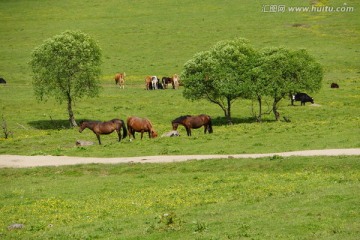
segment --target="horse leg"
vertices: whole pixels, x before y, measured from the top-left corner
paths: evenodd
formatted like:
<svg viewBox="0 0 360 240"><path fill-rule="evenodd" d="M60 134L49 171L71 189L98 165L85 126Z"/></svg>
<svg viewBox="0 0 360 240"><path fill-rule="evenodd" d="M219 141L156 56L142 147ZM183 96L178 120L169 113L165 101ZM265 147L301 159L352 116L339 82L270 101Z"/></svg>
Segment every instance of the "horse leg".
<svg viewBox="0 0 360 240"><path fill-rule="evenodd" d="M98 134L96 134L99 144L100 146L101 144L100 135Z"/></svg>
<svg viewBox="0 0 360 240"><path fill-rule="evenodd" d="M133 130L129 125L128 127L128 133L130 141L131 141L131 137L133 137L135 140L135 135Z"/></svg>
<svg viewBox="0 0 360 240"><path fill-rule="evenodd" d="M187 136L191 136L191 129L189 127L185 127L187 132Z"/></svg>
<svg viewBox="0 0 360 240"><path fill-rule="evenodd" d="M132 133L131 133L134 139L135 139L135 130L132 129Z"/></svg>
<svg viewBox="0 0 360 240"><path fill-rule="evenodd" d="M120 129L117 129L116 131L118 135L118 140L120 143L121 140L121 136L122 138Z"/></svg>
<svg viewBox="0 0 360 240"><path fill-rule="evenodd" d="M141 134L141 139L143 139L143 135L144 131L142 129Z"/></svg>

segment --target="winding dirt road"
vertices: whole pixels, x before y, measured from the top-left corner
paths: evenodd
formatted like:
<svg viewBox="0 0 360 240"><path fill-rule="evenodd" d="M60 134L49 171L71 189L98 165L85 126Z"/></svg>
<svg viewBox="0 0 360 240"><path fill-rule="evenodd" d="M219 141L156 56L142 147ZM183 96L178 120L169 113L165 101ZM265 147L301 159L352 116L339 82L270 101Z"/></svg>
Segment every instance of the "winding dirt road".
<svg viewBox="0 0 360 240"><path fill-rule="evenodd" d="M54 166L71 165L97 163L106 164L131 163L161 163L178 162L192 160L218 159L223 158L258 158L276 156L288 157L293 156L330 156L353 155L360 155L360 148L353 148L349 149L336 149L314 150L297 151L276 153L256 154L238 154L216 155L175 155L134 157L114 158L104 158L82 157L56 156L30 156L8 155L0 155L0 168L23 168L43 166Z"/></svg>

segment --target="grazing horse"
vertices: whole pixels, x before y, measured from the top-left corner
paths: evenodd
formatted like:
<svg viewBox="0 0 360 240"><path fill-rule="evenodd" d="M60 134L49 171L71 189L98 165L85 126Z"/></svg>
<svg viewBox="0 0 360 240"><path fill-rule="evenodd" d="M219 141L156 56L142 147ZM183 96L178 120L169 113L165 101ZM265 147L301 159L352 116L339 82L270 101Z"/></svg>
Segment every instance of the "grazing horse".
<svg viewBox="0 0 360 240"><path fill-rule="evenodd" d="M174 89L174 85L173 78L169 77L163 77L162 79L162 83L165 89L169 88L168 87L168 84L171 83Z"/></svg>
<svg viewBox="0 0 360 240"><path fill-rule="evenodd" d="M132 117L128 117L127 122L128 134L131 141L131 137L132 135L135 140L135 132L140 132L141 134L141 139L143 138L143 134L144 132L148 132L149 136L149 138L155 138L157 137L157 133L152 126L152 124L148 119L144 118L137 117L135 116L130 116Z"/></svg>
<svg viewBox="0 0 360 240"><path fill-rule="evenodd" d="M121 86L119 87L124 89L125 81L125 72L123 73L118 73L116 74L114 80L115 78L115 84Z"/></svg>
<svg viewBox="0 0 360 240"><path fill-rule="evenodd" d="M179 76L176 74L174 74L172 78L173 80L173 84L172 82L173 86L173 89L177 89L179 86Z"/></svg>
<svg viewBox="0 0 360 240"><path fill-rule="evenodd" d="M117 132L118 136L118 141L120 142L122 137L121 132L121 127L123 130L123 137L124 139L127 135L127 130L124 121L120 119L112 119L112 120L104 122L98 121L81 121L79 127L79 132L81 133L85 128L89 128L91 130L96 134L99 144L101 145L100 135L103 134L109 134L115 131Z"/></svg>
<svg viewBox="0 0 360 240"><path fill-rule="evenodd" d="M172 121L172 126L174 131L177 130L179 124L183 125L185 127L188 136L191 136L191 128L196 129L201 127L204 126L204 134L206 134L207 130L209 133L213 133L211 117L209 115L201 114L202 115L195 116L187 115L178 117Z"/></svg>
<svg viewBox="0 0 360 240"><path fill-rule="evenodd" d="M151 79L152 89L154 90L158 89L158 85L159 79L158 80L157 76L152 76Z"/></svg>
<svg viewBox="0 0 360 240"><path fill-rule="evenodd" d="M146 76L145 81L146 90L151 90L152 88L152 77L150 76Z"/></svg>

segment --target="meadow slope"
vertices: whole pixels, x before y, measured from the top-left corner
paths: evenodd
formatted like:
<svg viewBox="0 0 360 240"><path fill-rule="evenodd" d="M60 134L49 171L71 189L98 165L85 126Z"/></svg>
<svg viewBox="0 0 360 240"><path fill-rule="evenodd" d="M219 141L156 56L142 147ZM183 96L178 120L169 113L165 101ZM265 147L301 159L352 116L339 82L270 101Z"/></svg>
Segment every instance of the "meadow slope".
<svg viewBox="0 0 360 240"><path fill-rule="evenodd" d="M0 154L89 156L104 157L125 157L155 155L211 154L265 153L300 150L342 148L359 148L360 85L359 52L360 3L354 0L347 1L346 6L352 7L352 11L333 12L325 11L289 11L292 6L310 6L310 1L295 0L286 2L284 11L269 12L268 6L275 4L270 1L229 1L225 3L213 0L201 1L139 1L133 2L112 0L101 3L94 1L0 1L1 34L0 45L0 76L5 78L8 83L0 86L0 114L3 130L0 134ZM240 99L234 103L232 111L234 126L227 126L221 109L206 101L188 101L182 97L182 90L144 91L144 76L151 75L165 76L181 72L183 64L199 51L207 50L218 41L236 37L245 37L257 48L280 46L295 49L304 48L323 65L325 73L322 90L313 94L316 105L299 106L291 107L288 99L282 100L279 107L280 114L290 119L291 123L273 121L273 115L266 115L262 124L256 123L253 117L256 106L252 101ZM81 30L97 40L102 49L103 59L101 80L102 88L99 97L92 99L82 99L76 102L74 108L76 119L108 120L114 118L126 119L131 114L150 118L159 134L171 130L171 120L181 115L207 113L214 119L214 135L205 135L195 130L192 138L186 138L182 127L179 132L183 135L177 139L159 139L116 143L112 135L102 137L105 145L76 148L75 143L78 139L94 141L95 137L89 130L79 135L77 129L68 128L66 104L59 104L50 98L47 102L37 102L33 93L31 73L28 63L33 49L46 39L67 30ZM113 76L118 71L125 71L127 75L125 91L115 87ZM317 1L335 7L345 7L343 0L331 1ZM340 89L329 89L332 82L339 83ZM269 99L264 99L264 112L271 103ZM10 135L8 139L4 138L4 130Z"/></svg>

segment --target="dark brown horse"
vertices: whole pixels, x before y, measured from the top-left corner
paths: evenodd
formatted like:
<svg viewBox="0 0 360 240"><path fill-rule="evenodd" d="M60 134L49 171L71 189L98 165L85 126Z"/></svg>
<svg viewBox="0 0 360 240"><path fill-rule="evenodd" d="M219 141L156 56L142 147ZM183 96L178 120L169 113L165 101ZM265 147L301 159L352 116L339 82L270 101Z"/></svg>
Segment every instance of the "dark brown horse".
<svg viewBox="0 0 360 240"><path fill-rule="evenodd" d="M173 120L172 123L173 130L177 130L179 124L183 125L185 127L188 136L191 136L191 129L196 129L201 127L204 126L204 133L209 132L209 133L213 133L211 117L208 115L202 114L197 116L193 116L189 115L181 116Z"/></svg>
<svg viewBox="0 0 360 240"><path fill-rule="evenodd" d="M128 117L127 122L128 134L131 141L131 137L132 135L135 140L135 132L140 132L141 134L141 139L143 138L143 134L144 132L148 132L149 136L149 138L153 138L157 137L157 133L156 132L152 126L152 124L148 119L144 118L134 117L136 116L130 116L132 117Z"/></svg>
<svg viewBox="0 0 360 240"><path fill-rule="evenodd" d="M163 77L162 79L162 83L165 89L169 88L168 87L168 84L171 84L173 88L174 89L175 89L174 82L172 77Z"/></svg>
<svg viewBox="0 0 360 240"><path fill-rule="evenodd" d="M124 121L119 119L113 119L111 120L106 122L96 121L81 121L79 127L79 132L81 133L85 128L89 128L91 130L96 134L99 144L101 145L100 135L103 134L109 134L115 131L117 132L118 136L118 141L120 142L122 137L121 130L122 127L123 131L123 137L124 139L127 135L127 130Z"/></svg>

